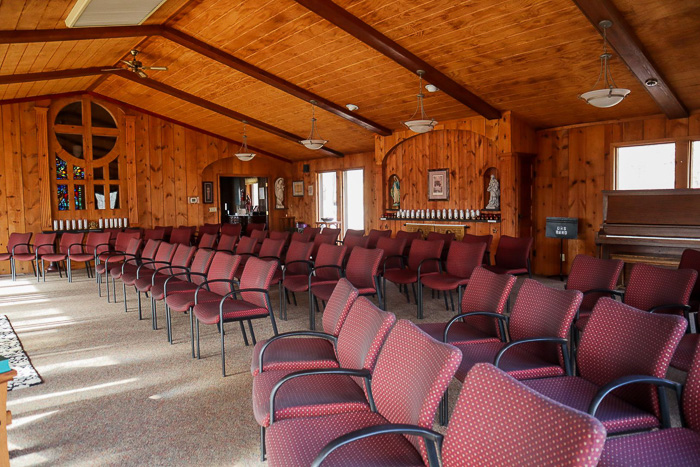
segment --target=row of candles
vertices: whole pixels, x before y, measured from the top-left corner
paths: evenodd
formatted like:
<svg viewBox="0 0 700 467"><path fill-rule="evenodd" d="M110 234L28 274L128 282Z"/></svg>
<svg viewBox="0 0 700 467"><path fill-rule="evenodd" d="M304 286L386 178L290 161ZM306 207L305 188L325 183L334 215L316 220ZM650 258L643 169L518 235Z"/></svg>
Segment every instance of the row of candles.
<svg viewBox="0 0 700 467"><path fill-rule="evenodd" d="M72 230L81 230L89 228L89 224L87 219L73 219L71 220L53 220L53 227L55 231ZM100 229L105 228L124 228L128 227L128 218L103 218L98 219L98 226Z"/></svg>
<svg viewBox="0 0 700 467"><path fill-rule="evenodd" d="M386 216L407 219L430 219L453 220L459 220L482 219L482 214L479 209L475 210L439 209L434 209L430 210L426 209L420 210L399 210L394 213L390 213Z"/></svg>

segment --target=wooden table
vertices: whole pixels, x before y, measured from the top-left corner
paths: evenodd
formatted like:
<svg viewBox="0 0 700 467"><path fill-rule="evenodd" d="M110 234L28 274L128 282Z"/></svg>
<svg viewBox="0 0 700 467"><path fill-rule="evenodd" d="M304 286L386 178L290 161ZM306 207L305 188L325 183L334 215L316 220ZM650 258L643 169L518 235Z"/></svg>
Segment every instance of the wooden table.
<svg viewBox="0 0 700 467"><path fill-rule="evenodd" d="M12 423L11 412L6 410L7 396L7 383L14 378L18 373L14 370L0 374L0 467L10 467L7 437L7 426Z"/></svg>

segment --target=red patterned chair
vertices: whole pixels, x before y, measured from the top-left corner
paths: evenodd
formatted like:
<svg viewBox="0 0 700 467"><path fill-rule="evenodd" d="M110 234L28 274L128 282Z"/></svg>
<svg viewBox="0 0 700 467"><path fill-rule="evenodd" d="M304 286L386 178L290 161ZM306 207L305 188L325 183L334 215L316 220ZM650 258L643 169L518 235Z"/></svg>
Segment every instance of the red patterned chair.
<svg viewBox="0 0 700 467"><path fill-rule="evenodd" d="M142 242L140 238L130 238L123 250L115 250L98 256L99 263L95 266L95 270L98 284L98 295L101 296L101 284L102 276L104 276L106 284L108 302L110 302L110 291L109 286L111 278L115 304L117 300L116 295L116 278L121 277L121 272L123 261L128 258L137 258L141 248Z"/></svg>
<svg viewBox="0 0 700 467"><path fill-rule="evenodd" d="M312 242L312 237L311 232L309 232L305 229L304 233L298 232L293 232L291 237L291 241L295 241L304 243L311 242Z"/></svg>
<svg viewBox="0 0 700 467"><path fill-rule="evenodd" d="M62 234L59 244L59 251L56 253L51 253L43 255L42 260L42 270L44 270L44 261L58 263L62 261L65 263L69 255L69 250L73 254L78 254L82 253L82 242L84 235L83 233L71 232L67 232ZM70 272L66 266L68 282L72 282ZM58 266L59 270L60 273L60 266Z"/></svg>
<svg viewBox="0 0 700 467"><path fill-rule="evenodd" d="M462 243L485 243L486 247L482 264L487 265L491 265L491 251L490 251L493 240L493 235L489 234L487 235L474 235L465 233L462 239Z"/></svg>
<svg viewBox="0 0 700 467"><path fill-rule="evenodd" d="M135 281L134 285L138 293L144 293L148 295L156 284L163 284L173 274L187 270L198 248L181 244L173 245L174 251L171 260L158 260L164 245L170 244L161 244L155 261L143 264ZM151 313L153 330L157 330L156 301L151 293Z"/></svg>
<svg viewBox="0 0 700 467"><path fill-rule="evenodd" d="M322 244L319 248L317 256L314 260L314 266L306 278L296 277L286 277L284 286L293 293L294 297L295 292L308 291L309 297L310 329L315 331L315 314L316 310L311 289L314 285L320 285L330 283L335 284L343 275L342 263L346 253L346 247L342 246L326 244Z"/></svg>
<svg viewBox="0 0 700 467"><path fill-rule="evenodd" d="M486 245L482 243L471 243L453 242L450 246L445 264L446 272L438 274L429 274L423 278L419 276L418 281L419 294L421 302L419 306L421 310L419 316L423 317L423 296L422 287L426 286L433 290L442 292L445 303L446 310L449 310L447 299L448 292L451 301L452 311L455 311L453 296L452 291L457 291L458 299L458 304L462 297L462 288L467 285L474 270L482 264L485 249Z"/></svg>
<svg viewBox="0 0 700 467"><path fill-rule="evenodd" d="M241 236L242 226L241 224L223 224L220 231L221 235L229 235L238 238Z"/></svg>
<svg viewBox="0 0 700 467"><path fill-rule="evenodd" d="M383 289L386 290L386 281L394 283L400 286L404 286L404 291L408 302L410 303L408 292L408 285L412 285L414 297L417 307L417 315L420 320L422 317L422 312L419 299L416 293L415 285L418 281L419 275L427 276L428 274L441 272L441 262L434 258L439 258L443 247L442 240L435 241L419 240L413 240L406 267L402 269L384 269L382 274L383 278Z"/></svg>
<svg viewBox="0 0 700 467"><path fill-rule="evenodd" d="M241 278L248 260L253 257L256 256L261 259L276 261L279 266L281 263L281 257L284 244L282 240L274 240L267 238L262 241L259 250L255 253L248 253L236 252L241 258L241 262L234 276L237 279ZM242 239L240 243L244 243Z"/></svg>
<svg viewBox="0 0 700 467"><path fill-rule="evenodd" d="M314 240L316 236L320 234L322 229L320 228L307 227L303 229L302 234L308 236L310 242Z"/></svg>
<svg viewBox="0 0 700 467"><path fill-rule="evenodd" d="M216 249L217 239L217 235L208 233L200 233L197 248Z"/></svg>
<svg viewBox="0 0 700 467"><path fill-rule="evenodd" d="M321 235L326 236L332 237L333 239L333 243L335 243L338 239L340 233L340 229L338 228L323 228L322 232L321 230Z"/></svg>
<svg viewBox="0 0 700 467"><path fill-rule="evenodd" d="M310 261L313 244L308 242L304 243L302 242L292 241L290 244L286 254L284 268L278 268L272 281L272 284L278 283L280 290L280 319L287 320L287 304L289 301L287 290L284 286L286 278L295 276L302 277L306 280L314 264Z"/></svg>
<svg viewBox="0 0 700 467"><path fill-rule="evenodd" d="M378 240L383 237L391 237L391 230L383 230L371 229L368 235L368 243L367 248L372 249L376 248Z"/></svg>
<svg viewBox="0 0 700 467"><path fill-rule="evenodd" d="M700 338L700 277L699 276L691 293L689 301L690 311L695 313L695 332L686 334L682 339L671 362L672 366L687 372L690 368L695 349L699 346ZM682 255L678 269L690 269L695 270L700 276L700 251L691 249L685 249Z"/></svg>
<svg viewBox="0 0 700 467"><path fill-rule="evenodd" d="M357 370L357 375L330 373L327 368L298 370L294 369L264 370L253 378L253 412L261 431L261 458L264 458L264 446L265 430L270 424L271 419L270 414L274 411L273 420L326 415L350 412L368 412L372 408L365 395L364 385L369 383L380 349L396 320L395 315L380 310L365 298L358 298L353 304L336 340L338 367L347 370ZM304 375L300 375L298 371L303 371Z"/></svg>
<svg viewBox="0 0 700 467"><path fill-rule="evenodd" d="M231 235L226 234L222 234L219 239L217 246L217 251L225 251L233 254L235 250L237 242L239 237Z"/></svg>
<svg viewBox="0 0 700 467"><path fill-rule="evenodd" d="M178 244L161 242L158 248L156 255L152 258L146 258L142 257L135 271L131 270L123 272L121 278L123 286L124 295L125 311L127 306L126 286L133 286L137 293L138 320L142 320L141 290L135 285L140 278L144 278L144 284L148 284L158 268L163 265L171 266Z"/></svg>
<svg viewBox="0 0 700 467"><path fill-rule="evenodd" d="M114 279L123 279L124 275L128 274L135 278L139 267L142 261L150 261L154 260L162 241L156 240L150 240L146 242L140 255L126 256L120 268L110 268L109 270L110 276ZM128 311L127 306L126 285L122 281L124 300L124 312ZM116 301L116 286L115 288L115 303ZM114 281L112 285L115 286Z"/></svg>
<svg viewBox="0 0 700 467"><path fill-rule="evenodd" d="M700 461L700 347L695 352L682 395L681 407L686 427L671 428L610 439L606 441L599 466L618 466L622 465L639 466L653 466L664 467L673 465L678 466L698 465ZM680 384L666 380L666 384L680 392Z"/></svg>
<svg viewBox="0 0 700 467"><path fill-rule="evenodd" d="M367 248L369 238L366 236L349 236L351 237L346 237L342 243L346 248L346 256L345 261L347 261L352 251L356 247Z"/></svg>
<svg viewBox="0 0 700 467"><path fill-rule="evenodd" d="M378 295L378 303L381 308L383 303L378 273L381 260L383 255L383 251L379 249L370 250L365 248L356 247L350 255L345 271L345 277L354 287L358 289L360 296ZM311 293L314 299L314 306L317 306L316 299L320 299L325 304L329 299L332 294L337 282L328 281L320 284L311 285Z"/></svg>
<svg viewBox="0 0 700 467"><path fill-rule="evenodd" d="M192 243L196 229L196 227L186 226L182 226L172 230L171 235L170 233L169 243L174 244L184 244L190 246Z"/></svg>
<svg viewBox="0 0 700 467"><path fill-rule="evenodd" d="M486 266L491 271L501 274L505 273L515 275L528 274L531 278L530 259L530 252L533 241L533 237L525 237L519 238L502 235L499 240L495 257L495 264Z"/></svg>
<svg viewBox="0 0 700 467"><path fill-rule="evenodd" d="M105 263L109 260L109 268L120 265L125 258L123 255L128 249L132 239L140 240L140 234L136 233L118 232L116 236L114 243L112 243L111 232L109 244L114 249L102 253L98 255L95 267L96 279L98 286L98 296L101 296L101 288L102 276L106 277L106 281L108 302L110 301L109 286L109 271ZM141 242L139 241L137 249L128 253L135 256L140 248ZM116 300L116 290L115 292L115 302Z"/></svg>
<svg viewBox="0 0 700 467"><path fill-rule="evenodd" d="M192 309L195 304L195 296L204 282L211 282L206 287L207 292L219 293L223 295L233 290L234 279L233 275L240 263L240 257L224 252L215 252L205 273L195 272L194 268L181 276L175 275L164 283L164 296L166 307L166 317L167 333L172 345L172 312L188 313L190 320L190 335L192 358L195 358L194 338L194 320ZM186 277L191 279L191 283L185 283L182 287L178 287L176 283L169 282L179 277ZM190 284L195 284L193 289Z"/></svg>
<svg viewBox="0 0 700 467"><path fill-rule="evenodd" d="M644 312L604 296L596 304L586 330L583 334L577 354L577 371L580 376L566 376L551 378L526 380L524 384L563 404L581 411L585 411L599 419L609 433L619 433L652 429L658 427L661 418L663 426L669 426L670 420L665 391L659 391L659 395L652 384L665 377L672 356L685 330L686 322L679 316Z"/></svg>
<svg viewBox="0 0 700 467"><path fill-rule="evenodd" d="M109 242L111 247L115 247L116 241L118 237L119 234L122 233L121 229L115 228L106 228L102 231L110 233L110 242ZM141 234L139 231L139 236L140 238Z"/></svg>
<svg viewBox="0 0 700 467"><path fill-rule="evenodd" d="M253 257L249 259L240 281L240 286L239 290L233 290L234 281L229 281L232 290L226 290L225 280L212 280L208 279L195 290L195 301L192 311L196 321L196 336L197 358L200 358L199 331L200 323L211 325L218 325L220 331L222 376L226 377L225 364L225 340L224 323L237 321L240 325L246 347L248 343L243 321L247 321L251 335L252 343L257 344L251 320L270 317L274 335L278 333L269 294L270 283L278 266L278 261L267 261Z"/></svg>
<svg viewBox="0 0 700 467"><path fill-rule="evenodd" d="M266 224L264 223L248 223L246 226L246 235L249 236L253 236L254 231L266 231Z"/></svg>
<svg viewBox="0 0 700 467"><path fill-rule="evenodd" d="M150 240L154 240L165 241L167 235L168 240L172 231L172 226L169 231L164 228L157 227L153 229L146 229L143 234L143 241L147 242ZM127 233L136 234L141 232L124 232Z"/></svg>
<svg viewBox="0 0 700 467"><path fill-rule="evenodd" d="M409 232L401 230L396 233L395 239L406 239L406 245L402 254L406 257L408 256L412 242L417 239L423 239L422 231Z"/></svg>
<svg viewBox="0 0 700 467"><path fill-rule="evenodd" d="M272 240L279 240L283 241L283 245L286 247L289 245L290 241L291 233L287 231L270 231L269 234L269 238Z"/></svg>
<svg viewBox="0 0 700 467"><path fill-rule="evenodd" d="M72 281L72 262L84 262L88 277L91 277L90 261L94 261L96 265L100 254L109 253L109 246L110 234L106 232L102 233L92 232L88 232L85 245L79 243L75 245L80 247L81 251L77 252L73 252L69 248L67 258L67 262L69 274L69 281Z"/></svg>
<svg viewBox="0 0 700 467"><path fill-rule="evenodd" d="M0 261L10 261L11 277L14 282L16 279L15 254L31 254L30 250L31 248L30 242L33 234L31 233L20 233L14 232L9 235L7 247L7 253L0 254ZM35 274L38 278L38 263L35 269ZM32 255L32 261L36 258Z"/></svg>
<svg viewBox="0 0 700 467"><path fill-rule="evenodd" d="M216 236L218 236L221 228L221 224L216 224L206 223L199 227L198 232L198 233L200 237L204 234L208 234Z"/></svg>
<svg viewBox="0 0 700 467"><path fill-rule="evenodd" d="M32 251L28 253L17 253L14 255L15 265L17 261L33 261L36 268L37 283L41 277L43 277L45 282L45 271L40 270L40 261L44 255L55 253L55 247L56 233L50 233L48 234L43 233L35 235L34 242L31 246ZM19 250L19 247L14 249Z"/></svg>
<svg viewBox="0 0 700 467"><path fill-rule="evenodd" d="M455 467L470 465L537 465L594 467L598 461L606 441L606 431L599 421L588 415L564 406L541 395L489 364L476 364L468 374L456 404L455 411L444 437L439 433L413 425L385 425L352 432L327 444L311 465L315 467L323 465L336 465L333 461L343 460L353 465L367 464L376 465L424 465L419 451L405 441L409 435L422 437L431 448L428 452L428 465ZM381 453L388 452L394 454L391 459ZM341 447L351 443L346 449ZM381 439L373 438L381 435Z"/></svg>
<svg viewBox="0 0 700 467"><path fill-rule="evenodd" d="M361 229L347 229L344 236L344 240L348 238L349 237L361 237L365 236L364 233L365 235L364 229L360 230Z"/></svg>
<svg viewBox="0 0 700 467"><path fill-rule="evenodd" d="M403 252L405 251L406 239L401 238L382 237L378 240L376 248L383 251L382 259L380 265L382 273L386 269L401 269L404 264Z"/></svg>
<svg viewBox="0 0 700 467"><path fill-rule="evenodd" d="M318 254L319 248L323 245L335 245L335 241L332 237L328 236L324 236L319 234L315 236L313 240L312 257L315 261Z"/></svg>
<svg viewBox="0 0 700 467"><path fill-rule="evenodd" d="M439 232L429 232L427 236L426 235L426 240L431 241L441 240L444 242L443 249L441 253L440 257L443 262L445 261L452 242L455 238L455 234L452 232L447 232L443 233Z"/></svg>
<svg viewBox="0 0 700 467"><path fill-rule="evenodd" d="M256 241L256 244L254 248L254 253L257 254L261 247L262 242L266 239L268 235L268 231L263 229L254 229L248 232L248 236L252 239ZM256 225L261 225L260 223Z"/></svg>
<svg viewBox="0 0 700 467"><path fill-rule="evenodd" d="M337 367L336 343L338 335L346 319L350 308L358 296L358 291L345 279L341 279L336 286L323 312L322 321L323 331L297 331L281 334L268 340L259 342L255 345L251 365L251 372L253 376L258 374L262 361L263 371L274 370L299 370L303 369Z"/></svg>
<svg viewBox="0 0 700 467"><path fill-rule="evenodd" d="M372 374L368 400L373 410L338 414L273 421L266 432L269 466L308 466L328 442L353 431L389 424L405 424L416 425L424 432L432 428L439 402L461 360L460 352L453 346L435 341L407 320L399 320L390 333L382 348ZM327 466L339 462L345 465L392 465L402 461L411 465L428 464L429 448L421 437L396 435L357 442L350 448L337 450L328 461ZM366 377L367 371L329 369L325 372ZM349 461L345 456L353 456Z"/></svg>

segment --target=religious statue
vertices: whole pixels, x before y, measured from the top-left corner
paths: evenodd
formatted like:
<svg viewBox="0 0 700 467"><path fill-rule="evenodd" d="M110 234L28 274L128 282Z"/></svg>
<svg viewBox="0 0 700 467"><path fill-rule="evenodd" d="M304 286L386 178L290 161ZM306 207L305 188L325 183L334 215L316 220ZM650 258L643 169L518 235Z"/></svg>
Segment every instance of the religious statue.
<svg viewBox="0 0 700 467"><path fill-rule="evenodd" d="M485 209L488 210L500 210L500 190L499 183L493 174L490 177L490 181L487 190L489 192L490 196L488 204Z"/></svg>
<svg viewBox="0 0 700 467"><path fill-rule="evenodd" d="M285 184L284 179L280 177L276 180L274 185L276 200L276 204L275 209L285 209L284 204L284 196Z"/></svg>
<svg viewBox="0 0 700 467"><path fill-rule="evenodd" d="M390 178L390 196L392 199L392 209L400 209L400 183L399 179L397 175L392 175Z"/></svg>

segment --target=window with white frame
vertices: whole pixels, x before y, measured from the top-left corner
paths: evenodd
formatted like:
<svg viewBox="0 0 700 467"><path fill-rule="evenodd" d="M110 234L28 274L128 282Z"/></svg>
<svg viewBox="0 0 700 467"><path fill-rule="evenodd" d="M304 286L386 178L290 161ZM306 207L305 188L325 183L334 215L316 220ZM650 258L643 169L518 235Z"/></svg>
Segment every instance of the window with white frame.
<svg viewBox="0 0 700 467"><path fill-rule="evenodd" d="M676 156L675 143L662 143L660 144L653 144L618 147L616 154L616 172L615 189L620 190L661 189L673 189L675 185L675 163Z"/></svg>
<svg viewBox="0 0 700 467"><path fill-rule="evenodd" d="M691 161L690 188L700 188L700 141L693 141L691 145Z"/></svg>

